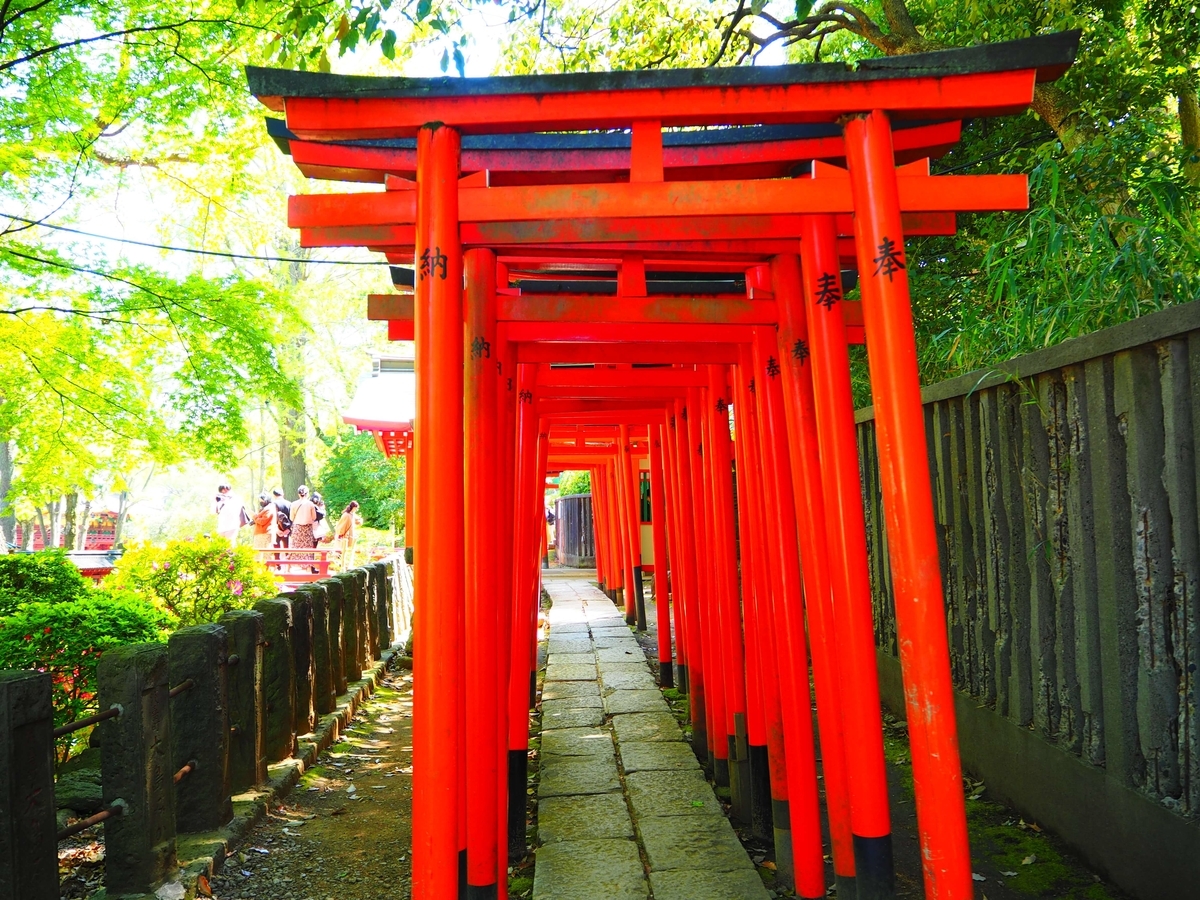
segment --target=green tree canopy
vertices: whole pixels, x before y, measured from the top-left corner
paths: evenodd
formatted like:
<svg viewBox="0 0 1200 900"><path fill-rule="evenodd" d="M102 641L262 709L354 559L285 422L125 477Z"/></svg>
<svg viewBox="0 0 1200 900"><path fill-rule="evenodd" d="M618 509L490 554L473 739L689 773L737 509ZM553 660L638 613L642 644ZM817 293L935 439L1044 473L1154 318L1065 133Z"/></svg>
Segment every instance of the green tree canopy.
<svg viewBox="0 0 1200 900"><path fill-rule="evenodd" d="M340 434L318 476L319 489L325 500L331 527L351 500L358 500L363 521L368 526L382 529L399 528L399 516L405 507L406 489L406 473L403 458L388 459L378 448L370 432L354 433L348 431Z"/></svg>

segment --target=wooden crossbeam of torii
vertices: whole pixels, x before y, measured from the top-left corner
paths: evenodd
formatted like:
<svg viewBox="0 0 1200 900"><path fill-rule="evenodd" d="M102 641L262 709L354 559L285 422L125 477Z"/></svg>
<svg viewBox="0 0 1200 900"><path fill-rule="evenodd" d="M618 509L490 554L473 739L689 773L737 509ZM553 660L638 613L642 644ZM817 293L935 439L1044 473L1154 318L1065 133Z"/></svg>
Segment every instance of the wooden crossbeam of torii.
<svg viewBox="0 0 1200 900"><path fill-rule="evenodd" d="M1009 59L971 51L863 61L853 70L832 66L782 66L718 71L722 77L702 76L715 70L588 73L558 76L527 76L505 79L428 79L417 94L412 79L337 77L247 68L252 91L268 108L286 112L288 128L301 139L322 140L413 137L427 122L442 122L466 135L626 128L636 120L653 120L665 127L838 121L847 111L880 108L899 119L938 116L949 119L1019 113L1028 106L1036 80L1054 80L1071 64L1078 33L1064 33L1008 44ZM579 102L583 92L590 102Z"/></svg>
<svg viewBox="0 0 1200 900"><path fill-rule="evenodd" d="M605 296L522 295L497 297L497 320L507 323L508 339L521 343L619 343L622 337L634 337L643 344L679 341L689 343L747 343L753 338L749 329L756 325L776 325L780 319L774 301L754 301L743 298L677 297L627 298ZM390 340L412 340L413 297L407 294L373 294L368 297L368 319L388 322ZM861 308L857 302L841 303L850 343L862 343L864 339ZM690 359L694 362L737 361L735 352L720 348L720 358ZM547 358L541 361L568 362L546 349ZM641 352L629 362L656 362ZM631 335L628 325L638 325L635 333Z"/></svg>
<svg viewBox="0 0 1200 900"><path fill-rule="evenodd" d="M844 139L836 125L805 125L676 132L664 138L662 160L665 181L739 177L789 177L811 160L839 161L845 157ZM633 160L628 134L614 133L528 135L518 140L470 137L464 141L461 169L464 173L488 172L493 185L615 181L625 180ZM318 142L298 139L281 120L267 119L268 132L307 177L328 180L383 183L389 176L416 177L416 141L403 139L370 144ZM962 123L955 120L928 124L916 124L897 130L895 144L896 160L900 164L924 157L939 157L959 141Z"/></svg>
<svg viewBox="0 0 1200 900"><path fill-rule="evenodd" d="M546 220L535 222L462 223L460 233L464 247L490 247L502 254L519 253L529 247L538 247L545 256L557 254L564 258L605 258L606 254L625 251L658 254L661 258L692 259L740 254L761 259L778 252L792 252L803 231L803 216L796 214L774 215L709 215L699 219L660 216ZM322 224L299 227L301 246L308 248L359 246L388 254L392 262L410 263L415 245L415 225L386 224L345 226ZM956 231L954 212L905 212L903 222L906 235L950 235ZM848 237L838 246L842 258L853 261L852 223L849 214L839 218L839 233Z"/></svg>
<svg viewBox="0 0 1200 900"><path fill-rule="evenodd" d="M490 244L505 243L498 229L524 222L654 218L662 218L665 212L677 218L724 216L778 216L804 214L846 214L854 212L849 179L772 179L752 181L673 182L459 188L459 214L462 225L478 225ZM939 175L913 174L898 178L900 211L942 213L1017 210L1028 208L1027 178L1023 175ZM416 191L388 191L361 193L296 195L288 199L288 225L295 228L337 226L355 228L416 224ZM489 236L486 226L499 226Z"/></svg>

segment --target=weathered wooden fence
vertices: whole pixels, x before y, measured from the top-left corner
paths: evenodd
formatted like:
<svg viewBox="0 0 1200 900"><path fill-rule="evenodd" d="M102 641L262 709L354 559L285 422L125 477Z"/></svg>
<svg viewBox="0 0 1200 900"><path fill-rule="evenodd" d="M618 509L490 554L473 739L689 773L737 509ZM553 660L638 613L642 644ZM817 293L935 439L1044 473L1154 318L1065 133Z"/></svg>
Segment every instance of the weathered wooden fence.
<svg viewBox="0 0 1200 900"><path fill-rule="evenodd" d="M562 497L557 501L556 522L556 558L561 566L588 568L595 566L595 545L594 541L591 494L576 494Z"/></svg>
<svg viewBox="0 0 1200 900"><path fill-rule="evenodd" d="M929 387L924 395L954 681L964 695L958 707L964 760L999 796L1058 831L1133 894L1144 897L1173 896L1171 885L1200 884L1200 724L1196 717L1196 666L1200 656L1200 524L1196 446L1200 433L1200 302L1184 305L1011 361L996 371L977 373ZM902 713L892 586L889 578L872 410L858 413L877 633L885 698Z"/></svg>
<svg viewBox="0 0 1200 900"><path fill-rule="evenodd" d="M53 760L54 736L50 675L31 671L0 671L0 896L6 900L50 900L59 896L57 840L104 821L107 895L147 894L179 873L176 835L217 832L234 817L232 797L267 782L269 765L289 759L303 746L315 756L313 731L383 653L406 634L411 618L411 583L407 565L393 559L360 567L223 616L217 623L180 629L164 644L143 644L106 650L98 665L99 714L58 731L99 722L103 803L101 812L56 834ZM336 736L336 724L322 731L330 741Z"/></svg>

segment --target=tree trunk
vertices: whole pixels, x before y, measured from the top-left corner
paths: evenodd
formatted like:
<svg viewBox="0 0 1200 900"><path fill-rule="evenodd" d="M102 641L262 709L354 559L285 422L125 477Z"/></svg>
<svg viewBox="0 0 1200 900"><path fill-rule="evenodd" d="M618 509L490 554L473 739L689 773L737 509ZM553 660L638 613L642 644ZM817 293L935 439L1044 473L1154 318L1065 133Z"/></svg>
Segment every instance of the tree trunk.
<svg viewBox="0 0 1200 900"><path fill-rule="evenodd" d="M5 439L0 441L0 552L7 552L10 545L16 545L16 518L13 509L8 502L14 472L13 445L11 441Z"/></svg>
<svg viewBox="0 0 1200 900"><path fill-rule="evenodd" d="M113 545L116 549L121 543L123 530L128 515L129 507L129 490L119 492L118 513L114 528Z"/></svg>
<svg viewBox="0 0 1200 900"><path fill-rule="evenodd" d="M1182 157L1182 170L1189 183L1200 187L1200 103L1195 76L1187 79L1178 92L1178 113L1181 129Z"/></svg>
<svg viewBox="0 0 1200 900"><path fill-rule="evenodd" d="M62 525L62 516L64 501L64 497L60 497L47 505L47 510L49 517L49 543L46 544L47 547L61 547Z"/></svg>
<svg viewBox="0 0 1200 900"><path fill-rule="evenodd" d="M282 489L287 498L292 499L296 498L296 489L303 484L307 484L308 476L304 449L306 432L304 410L289 407L283 409L280 425L280 462Z"/></svg>
<svg viewBox="0 0 1200 900"><path fill-rule="evenodd" d="M52 546L49 539L50 533L47 526L43 508L39 506L36 510L43 549L46 549ZM31 548L35 545L35 541L29 540L29 547Z"/></svg>
<svg viewBox="0 0 1200 900"><path fill-rule="evenodd" d="M90 528L90 520L93 501L89 499L85 501L79 520L75 545L75 550L82 551L86 549L86 544Z"/></svg>
<svg viewBox="0 0 1200 900"><path fill-rule="evenodd" d="M63 548L69 551L74 550L77 532L77 525L76 521L79 496L78 491L72 491L66 496L63 521Z"/></svg>

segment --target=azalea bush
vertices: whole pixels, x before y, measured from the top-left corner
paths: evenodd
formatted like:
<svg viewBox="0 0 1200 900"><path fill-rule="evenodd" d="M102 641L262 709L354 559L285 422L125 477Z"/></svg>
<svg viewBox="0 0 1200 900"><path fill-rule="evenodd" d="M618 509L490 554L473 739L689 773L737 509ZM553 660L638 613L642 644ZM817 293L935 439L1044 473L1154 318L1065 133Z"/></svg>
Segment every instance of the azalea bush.
<svg viewBox="0 0 1200 900"><path fill-rule="evenodd" d="M0 616L10 615L29 602L55 603L74 600L85 594L91 587L61 549L52 549L29 553L0 554Z"/></svg>
<svg viewBox="0 0 1200 900"><path fill-rule="evenodd" d="M227 610L248 608L257 600L274 596L279 592L274 578L250 547L232 546L221 537L171 541L165 547L147 543L133 546L121 557L116 568L104 581L104 586L116 591L131 592L151 602L183 626L214 622Z"/></svg>
<svg viewBox="0 0 1200 900"><path fill-rule="evenodd" d="M34 602L25 604L19 611L0 619L0 669L30 669L51 673L55 726L60 725L97 712L96 669L101 654L109 647L162 640L173 623L171 617L146 600L102 590L88 589L86 593L69 602ZM86 731L59 738L57 751L60 759L66 759L72 748L86 740Z"/></svg>

